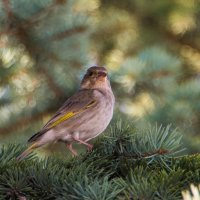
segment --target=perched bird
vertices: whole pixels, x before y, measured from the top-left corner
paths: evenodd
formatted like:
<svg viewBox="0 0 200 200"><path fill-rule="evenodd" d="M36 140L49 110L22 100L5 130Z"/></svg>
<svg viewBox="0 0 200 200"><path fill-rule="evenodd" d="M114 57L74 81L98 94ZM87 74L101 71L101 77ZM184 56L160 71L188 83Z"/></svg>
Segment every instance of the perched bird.
<svg viewBox="0 0 200 200"><path fill-rule="evenodd" d="M104 131L112 119L115 100L110 84L107 74L107 70L103 67L94 66L89 68L83 78L81 83L80 88L73 96L71 96L39 132L33 135L28 141L30 145L22 154L17 157L17 160L20 160L28 155L35 149L44 145L48 143L57 142L64 142L73 155L77 155L76 149L73 149L72 144L75 142L86 145L89 150L91 150L93 146L87 142L96 137Z"/></svg>

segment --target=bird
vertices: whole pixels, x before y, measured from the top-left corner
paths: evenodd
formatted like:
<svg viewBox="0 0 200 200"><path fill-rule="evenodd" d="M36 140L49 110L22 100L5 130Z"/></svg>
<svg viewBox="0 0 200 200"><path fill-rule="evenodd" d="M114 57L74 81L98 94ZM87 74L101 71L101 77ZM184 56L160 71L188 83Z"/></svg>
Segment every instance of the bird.
<svg viewBox="0 0 200 200"><path fill-rule="evenodd" d="M73 143L77 143L82 144L86 146L88 150L92 150L93 145L87 142L94 138L95 138L105 130L109 124L113 116L113 112L115 103L115 98L111 87L110 82L107 71L105 67L91 66L93 67L88 68L82 80L79 88L77 92L66 100L64 103L52 117L44 126L41 130L32 136L28 141L28 148L17 157L18 161L23 159L27 156L34 150L47 144L57 142L63 142L72 154L74 156L78 156L77 151L73 147Z"/></svg>

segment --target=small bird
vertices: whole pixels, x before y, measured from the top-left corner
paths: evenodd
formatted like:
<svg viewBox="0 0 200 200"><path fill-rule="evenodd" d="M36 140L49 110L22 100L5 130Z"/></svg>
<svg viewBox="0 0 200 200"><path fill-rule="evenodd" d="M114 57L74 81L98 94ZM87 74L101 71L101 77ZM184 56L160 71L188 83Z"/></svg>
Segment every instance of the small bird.
<svg viewBox="0 0 200 200"><path fill-rule="evenodd" d="M115 102L115 98L112 91L106 69L102 67L93 66L88 69L81 82L80 89L72 96L66 100L66 101L55 114L38 133L34 134L28 141L30 145L22 154L17 157L17 160L21 160L28 155L35 149L44 145L48 143L59 142L64 142L73 155L76 156L77 154L76 150L73 148L72 144L76 142L87 146L88 150L92 149L93 145L88 143L88 141L96 137L104 131L110 122L112 118L113 114L113 110Z"/></svg>

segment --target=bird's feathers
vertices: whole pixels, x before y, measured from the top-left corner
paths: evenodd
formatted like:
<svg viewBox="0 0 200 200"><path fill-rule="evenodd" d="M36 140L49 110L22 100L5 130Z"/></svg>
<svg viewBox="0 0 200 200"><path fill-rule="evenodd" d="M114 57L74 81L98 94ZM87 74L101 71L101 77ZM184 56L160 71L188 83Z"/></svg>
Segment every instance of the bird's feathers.
<svg viewBox="0 0 200 200"><path fill-rule="evenodd" d="M81 90L67 100L64 104L56 113L47 123L43 128L42 130L32 136L28 141L30 143L37 141L39 138L49 130L57 126L63 122L87 110L95 105L96 101L94 98L94 95L92 90Z"/></svg>
<svg viewBox="0 0 200 200"><path fill-rule="evenodd" d="M21 154L16 158L19 162L21 160L31 153L34 149L38 147L38 145L36 141L35 143L34 143L30 146Z"/></svg>
<svg viewBox="0 0 200 200"><path fill-rule="evenodd" d="M75 94L69 98L67 100L63 105L55 114L47 123L44 127L43 129L48 129L56 126L62 122L69 119L78 114L94 106L96 101L94 93L94 90L90 90L84 89L85 90L80 90Z"/></svg>
<svg viewBox="0 0 200 200"><path fill-rule="evenodd" d="M31 143L36 141L46 132L45 128L44 130L42 130L36 133L30 138L29 137L28 143Z"/></svg>
<svg viewBox="0 0 200 200"><path fill-rule="evenodd" d="M48 128L52 128L58 125L64 121L65 121L70 118L74 116L83 112L94 105L95 103L94 99L93 101L90 102L85 106L78 111L71 111L67 113L66 113L58 118L57 120L52 123L51 123L46 127Z"/></svg>

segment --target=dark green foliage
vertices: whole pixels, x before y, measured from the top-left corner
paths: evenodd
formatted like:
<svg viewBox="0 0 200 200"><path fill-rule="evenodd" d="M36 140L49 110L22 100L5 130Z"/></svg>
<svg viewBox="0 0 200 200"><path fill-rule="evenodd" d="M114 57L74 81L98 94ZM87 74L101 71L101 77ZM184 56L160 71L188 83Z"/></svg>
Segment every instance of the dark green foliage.
<svg viewBox="0 0 200 200"><path fill-rule="evenodd" d="M176 152L177 153L182 149L180 145L180 134L168 126L166 127L150 126L144 130L134 128L131 124L127 124L122 121L118 121L110 130L107 134L102 137L95 143L93 151L82 154L76 158L67 159L54 156L41 160L32 155L20 162L16 162L16 156L24 149L17 145L2 146L0 153L0 199L18 199L25 197L28 199L45 199L94 200L134 199L142 199L146 200L161 199L181 199L181 191L189 186L190 183L198 184L200 175L200 155L174 157Z"/></svg>
<svg viewBox="0 0 200 200"><path fill-rule="evenodd" d="M94 0L88 3L83 0L35 0L31 1L23 0L1 0L0 5L0 126L1 145L11 140L19 142L27 140L33 133L38 132L45 123L62 104L70 96L76 91L86 68L94 64L106 66L111 80L111 84L116 97L116 110L137 119L142 119L140 123L146 126L146 121L166 125L172 123L175 127L179 127L190 152L198 152L200 144L199 136L200 122L199 79L200 69L199 65L200 53L199 37L200 29L198 24L200 5L197 0L161 1L156 0L153 4L149 5L145 0L127 0L123 1L109 0Z"/></svg>
<svg viewBox="0 0 200 200"><path fill-rule="evenodd" d="M181 197L179 189L184 187L180 181L182 181L183 174L183 170L176 170L178 171L173 170L168 172L164 170L150 170L146 168L142 168L140 167L131 172L125 180L120 179L119 184L125 186L125 188L124 193L126 197L130 196L134 199L177 199Z"/></svg>

